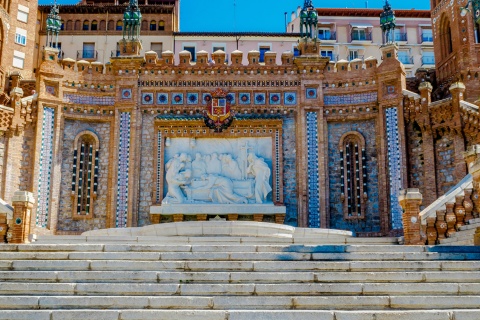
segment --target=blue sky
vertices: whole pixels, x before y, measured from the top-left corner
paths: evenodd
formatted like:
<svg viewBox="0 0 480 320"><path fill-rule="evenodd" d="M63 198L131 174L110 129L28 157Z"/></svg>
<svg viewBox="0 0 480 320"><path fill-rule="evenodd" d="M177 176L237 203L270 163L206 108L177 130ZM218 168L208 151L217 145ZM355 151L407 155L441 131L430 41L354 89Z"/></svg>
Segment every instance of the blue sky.
<svg viewBox="0 0 480 320"><path fill-rule="evenodd" d="M295 10L299 5L303 5L303 0L214 0L205 1L203 0L181 0L181 31L248 31L271 32L284 32L285 18L284 12L287 12L287 18L289 22L291 12ZM365 0L343 0L333 1L326 4L326 1L314 0L313 2L316 7L323 6L321 7L332 8L338 7L345 8L365 8ZM430 4L429 0L390 0L393 9L430 9ZM381 8L383 5L383 0L368 0L368 8ZM61 4L66 4L77 3L77 1L67 0L56 0ZM39 4L52 4L54 0L39 0Z"/></svg>

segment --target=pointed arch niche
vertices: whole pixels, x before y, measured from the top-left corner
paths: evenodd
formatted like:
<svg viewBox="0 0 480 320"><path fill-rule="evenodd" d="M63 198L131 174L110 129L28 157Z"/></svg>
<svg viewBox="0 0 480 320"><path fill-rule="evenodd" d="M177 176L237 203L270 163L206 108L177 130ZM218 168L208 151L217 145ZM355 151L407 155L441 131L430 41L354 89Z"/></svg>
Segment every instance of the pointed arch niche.
<svg viewBox="0 0 480 320"><path fill-rule="evenodd" d="M362 134L356 131L351 131L344 134L341 138L339 143L341 174L341 198L343 205L344 219L348 220L353 219L364 219L367 195L366 180L367 171L366 170L366 160L365 139Z"/></svg>
<svg viewBox="0 0 480 320"><path fill-rule="evenodd" d="M74 144L72 182L72 203L73 219L90 219L94 217L94 200L96 199L98 186L99 158L99 140L97 135L93 132L87 130L81 132L75 137Z"/></svg>

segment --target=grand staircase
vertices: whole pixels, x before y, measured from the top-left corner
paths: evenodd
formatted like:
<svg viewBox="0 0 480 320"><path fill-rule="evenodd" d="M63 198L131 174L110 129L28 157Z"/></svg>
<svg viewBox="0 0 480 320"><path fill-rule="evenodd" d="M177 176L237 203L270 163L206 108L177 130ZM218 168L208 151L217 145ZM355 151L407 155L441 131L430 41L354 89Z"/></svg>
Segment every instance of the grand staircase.
<svg viewBox="0 0 480 320"><path fill-rule="evenodd" d="M284 233L262 234L262 226L253 231L256 235L228 235L202 231L202 235L145 236L142 240L122 237L118 230L115 236L42 237L34 244L0 245L0 319L64 320L69 319L95 320L106 319L167 319L250 320L254 319L297 320L416 320L476 320L480 319L480 248L473 246L407 246L387 244L390 240L360 239L338 234L329 239L318 235L317 242L325 244L315 245L310 237L290 237ZM168 224L178 230L182 230L182 224Z"/></svg>

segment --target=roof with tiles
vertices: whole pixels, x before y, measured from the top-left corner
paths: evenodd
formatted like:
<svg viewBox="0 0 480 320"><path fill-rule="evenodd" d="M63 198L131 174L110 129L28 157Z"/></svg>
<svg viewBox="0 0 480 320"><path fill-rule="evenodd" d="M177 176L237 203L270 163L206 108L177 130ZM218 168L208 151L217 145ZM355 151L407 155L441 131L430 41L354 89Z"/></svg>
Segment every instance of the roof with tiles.
<svg viewBox="0 0 480 320"><path fill-rule="evenodd" d="M345 16L368 17L373 17L378 18L383 11L382 9L376 9L354 8L316 8L319 17L322 16ZM395 10L395 16L398 18L431 18L430 10L413 10Z"/></svg>

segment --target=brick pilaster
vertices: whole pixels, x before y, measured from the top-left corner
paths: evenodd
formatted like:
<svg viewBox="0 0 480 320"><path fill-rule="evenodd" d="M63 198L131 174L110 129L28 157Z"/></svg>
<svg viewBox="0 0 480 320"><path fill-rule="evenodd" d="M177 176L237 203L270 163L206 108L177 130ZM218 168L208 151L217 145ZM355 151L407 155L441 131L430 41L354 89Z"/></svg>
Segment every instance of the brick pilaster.
<svg viewBox="0 0 480 320"><path fill-rule="evenodd" d="M404 231L405 245L423 245L424 243L421 238L420 232L421 226L421 220L419 216L420 210L420 206L422 202L422 195L419 191L419 189L413 188L400 190L399 201L403 211L402 219Z"/></svg>
<svg viewBox="0 0 480 320"><path fill-rule="evenodd" d="M12 200L12 204L14 208L13 215L13 223L10 231L12 235L9 241L11 243L25 243L29 241L28 239L30 231L30 216L33 205L36 202L31 192L22 191L18 191L13 194Z"/></svg>

